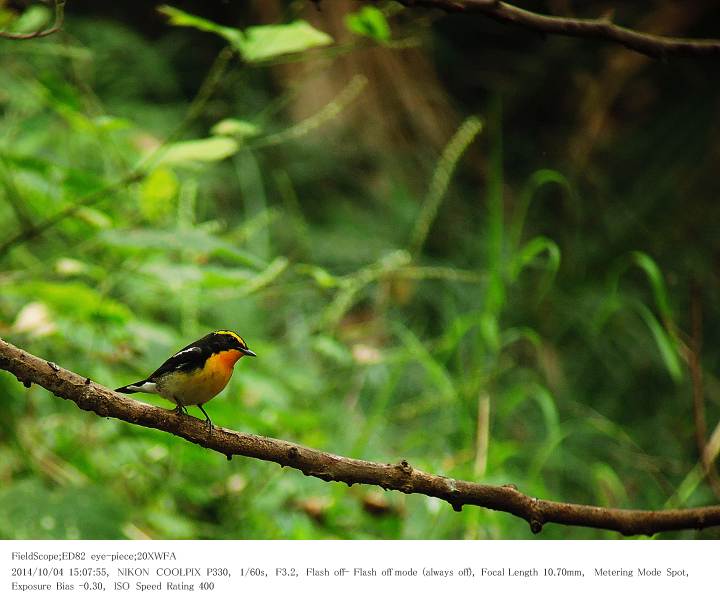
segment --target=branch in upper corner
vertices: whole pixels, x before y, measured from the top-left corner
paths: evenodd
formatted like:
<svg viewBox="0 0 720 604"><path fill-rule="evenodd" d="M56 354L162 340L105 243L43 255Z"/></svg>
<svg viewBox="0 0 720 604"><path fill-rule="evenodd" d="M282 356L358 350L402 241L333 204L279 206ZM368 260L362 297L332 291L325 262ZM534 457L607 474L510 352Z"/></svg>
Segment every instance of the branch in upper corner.
<svg viewBox="0 0 720 604"><path fill-rule="evenodd" d="M80 408L103 417L113 417L131 423L163 431L224 454L230 460L234 454L273 462L300 470L306 475L329 481L374 485L408 494L417 493L447 501L457 511L461 511L464 505L473 505L509 513L527 521L535 534L547 523L580 526L617 531L625 535L648 534L669 530L698 529L720 525L720 505L700 508L655 511L617 509L541 500L522 494L514 485L494 486L469 482L431 474L412 467L405 459L395 464L385 464L339 456L290 442L218 428L208 431L204 423L200 420L127 398L53 363L34 356L0 339L0 369L10 372L27 388L36 383L59 397L73 401Z"/></svg>
<svg viewBox="0 0 720 604"><path fill-rule="evenodd" d="M482 14L499 22L513 24L541 33L586 38L593 38L615 43L642 54L657 58L672 56L693 56L720 55L720 39L704 39L682 38L651 34L616 25L609 14L598 18L573 18L554 16L534 12L497 0L398 0L407 7L435 8L450 13Z"/></svg>
<svg viewBox="0 0 720 604"><path fill-rule="evenodd" d="M23 40L39 38L48 36L58 32L62 29L64 22L64 15L66 0L54 0L54 20L52 26L46 29L42 28L34 32L28 33L22 33L0 32L0 38L15 40Z"/></svg>

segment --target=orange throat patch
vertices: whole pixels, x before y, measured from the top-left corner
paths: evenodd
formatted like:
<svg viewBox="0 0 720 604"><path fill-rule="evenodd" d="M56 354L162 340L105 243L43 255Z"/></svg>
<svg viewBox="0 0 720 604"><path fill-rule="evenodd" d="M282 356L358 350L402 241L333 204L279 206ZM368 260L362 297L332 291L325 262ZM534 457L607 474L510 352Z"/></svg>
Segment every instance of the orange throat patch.
<svg viewBox="0 0 720 604"><path fill-rule="evenodd" d="M216 367L221 367L227 371L232 371L234 365L243 355L239 350L230 350L214 354L206 361Z"/></svg>

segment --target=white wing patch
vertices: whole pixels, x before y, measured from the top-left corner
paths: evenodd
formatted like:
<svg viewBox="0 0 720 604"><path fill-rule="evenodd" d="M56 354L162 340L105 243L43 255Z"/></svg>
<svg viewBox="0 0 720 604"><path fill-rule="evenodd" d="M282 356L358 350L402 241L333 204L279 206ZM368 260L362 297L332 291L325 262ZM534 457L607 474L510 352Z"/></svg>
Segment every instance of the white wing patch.
<svg viewBox="0 0 720 604"><path fill-rule="evenodd" d="M139 385L133 385L127 386L127 390L134 392L157 393L157 384L154 382L147 381Z"/></svg>
<svg viewBox="0 0 720 604"><path fill-rule="evenodd" d="M188 353L190 353L194 354L202 351L200 347L191 347L182 350L175 354L174 354L172 358L176 358Z"/></svg>

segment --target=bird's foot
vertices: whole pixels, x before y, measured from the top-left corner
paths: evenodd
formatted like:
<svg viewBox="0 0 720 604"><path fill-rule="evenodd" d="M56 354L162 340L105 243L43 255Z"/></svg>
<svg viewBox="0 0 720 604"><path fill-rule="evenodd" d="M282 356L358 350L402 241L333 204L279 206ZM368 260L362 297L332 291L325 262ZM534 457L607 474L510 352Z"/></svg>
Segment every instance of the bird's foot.
<svg viewBox="0 0 720 604"><path fill-rule="evenodd" d="M198 407L205 417L205 424L207 427L209 432L212 432L213 426L212 422L209 416L202 406L202 404L201 403Z"/></svg>

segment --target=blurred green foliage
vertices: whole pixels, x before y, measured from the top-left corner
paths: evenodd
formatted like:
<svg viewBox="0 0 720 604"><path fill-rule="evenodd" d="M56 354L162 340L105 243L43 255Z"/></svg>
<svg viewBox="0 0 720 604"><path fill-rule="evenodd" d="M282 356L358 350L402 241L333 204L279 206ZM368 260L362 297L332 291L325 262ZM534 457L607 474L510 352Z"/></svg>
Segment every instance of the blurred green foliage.
<svg viewBox="0 0 720 604"><path fill-rule="evenodd" d="M271 84L265 63L309 60L333 39L302 20L236 29L165 6L167 31L154 44L120 22L69 15L66 35L0 46L0 337L112 388L138 379L155 369L171 352L215 328L231 328L242 334L259 357L241 361L227 389L209 407L218 425L282 438L345 455L389 462L404 458L426 471L496 484L513 483L529 494L554 500L651 509L712 503L713 495L697 469L687 347L690 283L705 283L705 362L708 426L720 420L720 382L708 371L717 365L717 280L705 258L706 237L678 223L704 228L702 212L679 220L692 177L702 184L706 172L687 172L718 145L685 138L694 116L660 107L642 127L631 124L614 141L615 156L596 158L578 174L570 161L544 160L543 142L518 134L513 109L538 94L533 76L513 95L490 82L491 94L456 93L468 116L444 149L427 150L424 174L391 159L403 151L356 146L346 109L363 96L367 77L352 73L338 96L305 119L293 122L282 111L292 94ZM528 525L512 516L467 507L459 514L440 501L364 487L329 484L256 460L223 457L172 436L93 416L3 373L0 377L0 538L528 538ZM206 68L204 84L187 73L180 49L194 30L231 44ZM392 34L383 12L367 7L347 18L348 29L385 47ZM614 533L547 525L540 538L615 538ZM683 152L668 175L667 154L655 144L658 137ZM442 30L436 33L441 55L454 52ZM531 68L537 58L529 53L510 65ZM49 221L37 236L14 238ZM553 134L561 147L568 133L559 127ZM552 45L544 57L550 66L557 56Z"/></svg>

